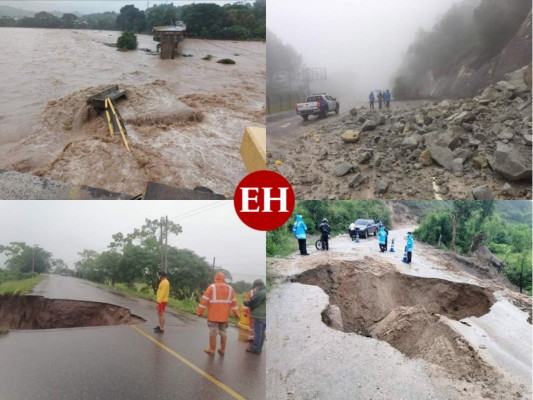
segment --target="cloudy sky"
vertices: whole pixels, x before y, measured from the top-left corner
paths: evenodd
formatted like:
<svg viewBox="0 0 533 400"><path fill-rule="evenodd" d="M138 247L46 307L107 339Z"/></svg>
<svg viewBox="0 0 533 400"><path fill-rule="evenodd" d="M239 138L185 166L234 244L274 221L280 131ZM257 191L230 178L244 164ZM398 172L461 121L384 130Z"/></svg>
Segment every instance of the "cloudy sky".
<svg viewBox="0 0 533 400"><path fill-rule="evenodd" d="M18 241L25 242L29 245L38 245L48 251L52 252L55 258L63 259L71 268L79 258L78 253L85 249L104 251L112 239L110 236L118 232L129 233L143 225L146 218L155 219L167 215L169 219L180 224L183 231L179 236L169 235L169 245L190 249L206 259L211 264L216 256L216 265L228 270L232 273L234 280L244 280L250 282L256 279L265 277L265 233L253 230L244 225L235 213L232 201L0 201L0 219L2 226L0 233L0 244Z"/></svg>
<svg viewBox="0 0 533 400"><path fill-rule="evenodd" d="M412 43L419 28L429 29L433 27L438 17L444 14L456 0L382 0L378 1L358 0L269 0L267 4L267 28L282 39L284 43L292 45L302 56L307 67L326 67L327 80L323 82L316 82L311 91L331 91L345 88L355 96L366 99L369 92L377 88L392 89L391 81L408 47ZM336 97L340 94L330 93Z"/></svg>
<svg viewBox="0 0 533 400"><path fill-rule="evenodd" d="M141 1L137 0L130 1L120 0L64 0L51 1L29 0L19 1L21 0L0 0L0 5L6 5L31 11L44 11L78 12L84 14L96 13L108 11L114 11L119 12L122 7L126 5L133 4L139 9L143 10L147 8L148 3L152 6L156 4L168 4L172 3L176 6L195 3L216 3L220 5L228 3L234 3L237 1L219 0L198 0L194 1L186 0L145 0Z"/></svg>

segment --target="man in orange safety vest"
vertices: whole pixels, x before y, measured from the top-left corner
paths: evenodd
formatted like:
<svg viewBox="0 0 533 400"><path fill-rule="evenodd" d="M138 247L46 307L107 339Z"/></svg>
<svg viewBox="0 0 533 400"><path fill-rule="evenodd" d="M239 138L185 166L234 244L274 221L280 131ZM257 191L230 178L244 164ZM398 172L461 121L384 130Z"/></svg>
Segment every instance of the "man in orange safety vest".
<svg viewBox="0 0 533 400"><path fill-rule="evenodd" d="M232 287L224 282L225 275L219 271L215 276L214 281L205 291L196 310L196 315L201 316L207 308L207 316L209 331L209 347L203 350L210 355L215 355L216 345L216 340L217 334L220 335L221 346L218 351L221 356L225 354L227 336L226 335L227 323L230 311L239 319L239 309L236 300L235 292Z"/></svg>

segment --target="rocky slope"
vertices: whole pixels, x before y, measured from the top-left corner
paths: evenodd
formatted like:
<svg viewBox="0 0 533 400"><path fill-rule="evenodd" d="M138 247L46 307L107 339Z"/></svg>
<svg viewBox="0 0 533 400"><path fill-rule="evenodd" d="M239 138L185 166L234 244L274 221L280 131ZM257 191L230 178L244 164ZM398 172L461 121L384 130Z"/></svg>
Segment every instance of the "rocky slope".
<svg viewBox="0 0 533 400"><path fill-rule="evenodd" d="M532 15L530 11L516 34L502 50L502 51L477 68L472 66L476 64L474 55L467 58L457 65L445 76L434 79L429 73L425 78L420 95L429 97L444 98L448 97L455 98L473 96L489 84L494 84L503 79L505 74L523 67L529 64L529 69L531 72L532 46L531 36L532 28Z"/></svg>

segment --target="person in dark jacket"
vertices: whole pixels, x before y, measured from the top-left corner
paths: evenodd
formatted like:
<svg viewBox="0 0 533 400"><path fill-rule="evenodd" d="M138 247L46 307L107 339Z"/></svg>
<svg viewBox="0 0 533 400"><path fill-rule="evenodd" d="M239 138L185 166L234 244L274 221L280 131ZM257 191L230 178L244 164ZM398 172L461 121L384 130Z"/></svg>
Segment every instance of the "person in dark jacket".
<svg viewBox="0 0 533 400"><path fill-rule="evenodd" d="M378 108L381 109L382 109L383 95L382 91L381 93L380 91L377 96L378 100Z"/></svg>
<svg viewBox="0 0 533 400"><path fill-rule="evenodd" d="M375 97L373 92L371 92L369 96L369 99L370 109L374 109L374 105Z"/></svg>
<svg viewBox="0 0 533 400"><path fill-rule="evenodd" d="M329 224L327 218L323 218L323 219L319 227L319 231L321 232L321 241L322 241L324 245L323 244L322 250L329 250L329 237L330 231L331 229Z"/></svg>
<svg viewBox="0 0 533 400"><path fill-rule="evenodd" d="M246 351L257 355L261 354L263 345L264 343L266 327L266 289L264 283L261 279L254 280L253 286L256 291L255 293L249 301L244 301L244 305L250 308L254 323L253 327L254 335L254 341L252 346L246 348Z"/></svg>
<svg viewBox="0 0 533 400"><path fill-rule="evenodd" d="M387 89L384 94L385 107L388 108L390 108L391 93L390 93L388 89Z"/></svg>

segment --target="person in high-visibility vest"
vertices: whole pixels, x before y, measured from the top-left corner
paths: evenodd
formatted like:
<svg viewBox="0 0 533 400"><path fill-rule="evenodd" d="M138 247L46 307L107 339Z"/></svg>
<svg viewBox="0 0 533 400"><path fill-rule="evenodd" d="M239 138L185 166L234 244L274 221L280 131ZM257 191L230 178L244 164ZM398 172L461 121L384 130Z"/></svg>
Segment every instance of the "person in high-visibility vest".
<svg viewBox="0 0 533 400"><path fill-rule="evenodd" d="M159 326L155 327L154 330L155 333L164 333L165 316L164 314L168 300L169 294L169 282L166 276L166 272L161 270L158 273L160 281L157 291L156 298L156 307L158 315L159 321Z"/></svg>
<svg viewBox="0 0 533 400"><path fill-rule="evenodd" d="M221 345L218 351L220 355L224 355L227 341L226 331L228 324L228 319L230 311L239 319L239 309L237 304L235 292L232 287L224 282L225 275L219 271L215 276L214 281L205 291L196 310L196 315L201 316L207 308L207 316L209 331L209 347L204 349L205 352L211 355L215 354L216 349L217 335L220 335L220 339Z"/></svg>

